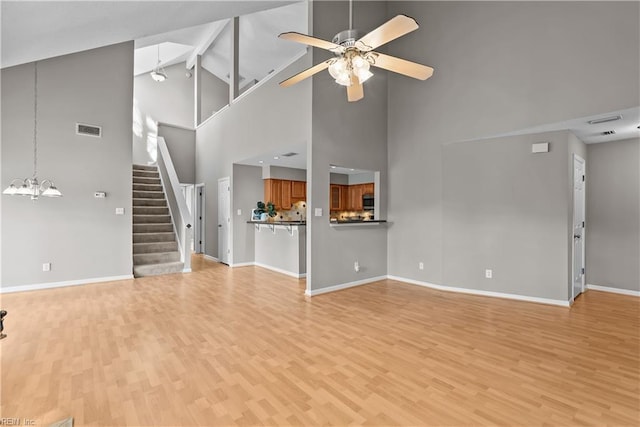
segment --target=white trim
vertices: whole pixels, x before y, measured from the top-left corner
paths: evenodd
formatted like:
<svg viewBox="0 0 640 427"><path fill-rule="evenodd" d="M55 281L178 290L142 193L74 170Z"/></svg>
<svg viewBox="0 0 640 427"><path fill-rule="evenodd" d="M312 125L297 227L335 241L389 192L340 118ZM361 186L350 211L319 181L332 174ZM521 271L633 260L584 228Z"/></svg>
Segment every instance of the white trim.
<svg viewBox="0 0 640 427"><path fill-rule="evenodd" d="M592 290L619 294L631 296L640 297L640 291L624 289L603 286L597 285L587 284L586 286L587 290Z"/></svg>
<svg viewBox="0 0 640 427"><path fill-rule="evenodd" d="M133 279L134 278L132 274L126 275L84 279L67 281L43 283L39 284L34 284L19 286L0 287L0 293L8 293L39 290L63 287L83 285L99 283Z"/></svg>
<svg viewBox="0 0 640 427"><path fill-rule="evenodd" d="M220 262L220 260L219 259L209 255L205 254L203 254L204 259L210 261L216 262Z"/></svg>
<svg viewBox="0 0 640 427"><path fill-rule="evenodd" d="M286 270L256 262L257 263L253 263L253 265L280 273L291 277L298 278L302 278L306 277L306 273L299 273L291 272ZM238 264L233 265L237 267Z"/></svg>
<svg viewBox="0 0 640 427"><path fill-rule="evenodd" d="M236 263L229 265L229 266L233 268L238 267L254 266L256 264L253 262L243 262L241 263Z"/></svg>
<svg viewBox="0 0 640 427"><path fill-rule="evenodd" d="M183 273L191 273L192 271L192 269L190 268L185 268L187 269L183 269L182 272Z"/></svg>
<svg viewBox="0 0 640 427"><path fill-rule="evenodd" d="M346 289L367 284L387 279L387 276L378 276L370 278L341 284L323 288L312 290L307 289L305 292L305 295L310 296L314 296Z"/></svg>
<svg viewBox="0 0 640 427"><path fill-rule="evenodd" d="M425 287L443 291L462 293L475 295L501 298L553 305L568 307L570 306L570 301L557 300L537 297L512 294L490 291L479 290L439 285L421 281L399 277L398 276L388 275L388 279Z"/></svg>

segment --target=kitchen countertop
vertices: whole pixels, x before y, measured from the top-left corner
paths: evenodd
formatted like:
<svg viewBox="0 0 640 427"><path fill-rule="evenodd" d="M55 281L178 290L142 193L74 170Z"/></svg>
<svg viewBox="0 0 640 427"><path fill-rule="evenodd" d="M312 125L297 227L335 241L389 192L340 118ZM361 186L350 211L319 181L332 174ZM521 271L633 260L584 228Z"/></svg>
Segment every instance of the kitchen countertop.
<svg viewBox="0 0 640 427"><path fill-rule="evenodd" d="M266 221L256 221L250 220L246 222L251 224L255 224L276 225L291 225L306 226L306 221L272 221L274 222Z"/></svg>
<svg viewBox="0 0 640 427"><path fill-rule="evenodd" d="M332 226L351 225L356 225L377 224L385 223L388 221L384 220L341 220L337 221L330 221L330 225Z"/></svg>

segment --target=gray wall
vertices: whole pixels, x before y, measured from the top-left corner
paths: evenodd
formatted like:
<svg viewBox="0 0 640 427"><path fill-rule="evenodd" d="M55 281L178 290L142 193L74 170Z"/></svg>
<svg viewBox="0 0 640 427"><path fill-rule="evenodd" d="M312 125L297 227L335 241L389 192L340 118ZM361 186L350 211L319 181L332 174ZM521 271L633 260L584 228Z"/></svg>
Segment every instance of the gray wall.
<svg viewBox="0 0 640 427"><path fill-rule="evenodd" d="M195 183L195 131L170 125L158 123L158 135L164 137L168 148L171 159L179 179L180 183L187 184L191 184Z"/></svg>
<svg viewBox="0 0 640 427"><path fill-rule="evenodd" d="M23 197L2 196L2 287L103 278L132 274L131 161L131 142L133 83L133 41L120 44L40 61L38 67L38 172L39 179L52 178L64 196L58 199L42 198L35 202ZM2 188L8 186L11 179L32 176L32 163L34 63L2 69L2 135L1 144ZM104 133L101 139L75 135L75 122L101 125ZM107 199L97 199L92 196L95 191L106 191ZM115 207L125 207L125 216L115 216ZM42 272L42 265L46 262L52 262L51 272Z"/></svg>
<svg viewBox="0 0 640 427"><path fill-rule="evenodd" d="M352 174L348 176L348 180L350 186L351 185L366 183L370 183L375 182L375 172L370 172L356 174Z"/></svg>
<svg viewBox="0 0 640 427"><path fill-rule="evenodd" d="M566 300L568 296L568 270L567 255L570 249L566 239L571 230L568 164L568 131L500 138L445 145L443 151L443 282L452 286L521 295ZM550 153L531 154L531 143L550 141ZM485 279L485 269L493 269L493 279ZM418 270L417 262L413 269Z"/></svg>
<svg viewBox="0 0 640 427"><path fill-rule="evenodd" d="M355 103L347 102L346 88L336 84L326 71L313 76L313 132L311 156L311 167L308 171L308 189L311 184L310 213L308 220L307 285L312 292L323 288L386 275L387 243L387 231L385 226L359 227L329 227L329 202L330 164L338 164L360 169L381 171L382 191L381 207L386 206L387 154L387 77L385 72L373 70L375 75L365 83L365 98ZM347 25L348 2L313 2L313 32L316 37L329 40ZM354 2L354 28L372 29L387 21L386 2ZM314 49L314 64L330 57L324 52ZM323 217L313 216L314 208L323 208ZM356 259L362 268L357 274L353 266ZM380 218L386 218L384 208Z"/></svg>
<svg viewBox="0 0 640 427"><path fill-rule="evenodd" d="M640 291L640 194L640 139L635 139L588 145L588 158L586 166L586 191L587 195L586 208L586 278L588 284Z"/></svg>
<svg viewBox="0 0 640 427"><path fill-rule="evenodd" d="M387 45L390 54L435 67L434 77L424 82L390 73L388 106L389 200L388 270L391 275L445 285L457 285L446 281L443 254L443 144L486 137L500 133L640 105L640 61L638 47L640 41L639 4L635 2L467 2L388 2L388 16L404 13L417 19L420 29ZM553 299L558 295L531 286L520 290L523 295L546 295ZM423 259L426 269L418 270L417 265ZM594 61L594 51L603 54ZM476 178L467 173L468 183Z"/></svg>
<svg viewBox="0 0 640 427"><path fill-rule="evenodd" d="M257 201L263 200L264 185L262 179L262 167L233 164L232 189L232 207L234 245L233 252L233 264L255 262L255 234L252 225L245 222L250 219L251 210L255 208ZM241 216L237 215L237 209L241 209Z"/></svg>
<svg viewBox="0 0 640 427"><path fill-rule="evenodd" d="M137 164L155 163L157 149L155 137L158 131L152 123L162 122L188 128L192 128L194 124L194 77L186 78L185 63L179 63L165 68L168 78L163 82L155 82L147 72L134 78L134 123L133 146L133 161Z"/></svg>
<svg viewBox="0 0 640 427"><path fill-rule="evenodd" d="M265 179L269 178L278 179L300 181L306 181L307 174L305 169L292 168L286 167L281 167L268 165L262 167L262 177Z"/></svg>
<svg viewBox="0 0 640 427"><path fill-rule="evenodd" d="M349 183L349 175L345 174L335 173L330 173L330 184L348 185Z"/></svg>
<svg viewBox="0 0 640 427"><path fill-rule="evenodd" d="M200 122L202 122L229 103L229 85L205 69L202 69L201 88L201 107Z"/></svg>
<svg viewBox="0 0 640 427"><path fill-rule="evenodd" d="M260 153L288 147L304 141L310 141L311 131L311 82L307 81L287 88L281 88L277 83L311 66L311 55L306 55L243 98L237 99L229 108L222 111L196 129L196 182L205 183L206 201L206 224L217 224L217 182L219 178L232 176L232 165L236 162L255 156ZM206 254L218 258L217 227L207 225L206 230ZM238 252L242 245L242 241L236 241L235 222L244 223L249 217L248 213L240 218L232 216L234 259L249 259ZM236 207L232 206L232 214L236 211Z"/></svg>

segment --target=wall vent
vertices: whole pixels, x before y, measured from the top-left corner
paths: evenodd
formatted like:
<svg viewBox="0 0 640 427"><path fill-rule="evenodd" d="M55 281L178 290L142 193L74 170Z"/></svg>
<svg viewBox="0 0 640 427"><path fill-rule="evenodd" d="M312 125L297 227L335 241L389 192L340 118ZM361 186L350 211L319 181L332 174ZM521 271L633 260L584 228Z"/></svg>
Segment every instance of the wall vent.
<svg viewBox="0 0 640 427"><path fill-rule="evenodd" d="M605 131L600 134L604 136L612 135L616 134L615 130L607 130L609 131Z"/></svg>
<svg viewBox="0 0 640 427"><path fill-rule="evenodd" d="M299 154L300 153L291 152L287 152L289 153L285 153L280 156L287 157L291 157Z"/></svg>
<svg viewBox="0 0 640 427"><path fill-rule="evenodd" d="M81 135L94 137L101 138L102 134L102 128L99 126L84 124L80 123L76 123L76 134Z"/></svg>

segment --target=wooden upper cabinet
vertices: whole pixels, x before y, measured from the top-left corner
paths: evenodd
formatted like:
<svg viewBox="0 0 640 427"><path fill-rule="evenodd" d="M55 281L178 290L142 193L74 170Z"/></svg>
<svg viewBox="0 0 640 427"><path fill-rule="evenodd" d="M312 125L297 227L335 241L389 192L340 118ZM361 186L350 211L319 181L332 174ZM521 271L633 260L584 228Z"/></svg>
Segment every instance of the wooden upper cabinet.
<svg viewBox="0 0 640 427"><path fill-rule="evenodd" d="M288 210L292 208L293 203L306 200L306 183L307 182L275 179L264 179L264 203L273 202L277 210Z"/></svg>
<svg viewBox="0 0 640 427"><path fill-rule="evenodd" d="M300 201L306 201L306 182L300 181L291 181L291 202L294 203Z"/></svg>
<svg viewBox="0 0 640 427"><path fill-rule="evenodd" d="M291 209L292 205L292 197L291 199L292 191L292 187L291 185L292 181L288 180L281 180L281 202L279 208L284 209L282 210L287 210Z"/></svg>
<svg viewBox="0 0 640 427"><path fill-rule="evenodd" d="M363 203L362 199L363 193L363 184L358 184L349 186L350 198L349 196L350 202L350 210L354 210L358 211L363 210Z"/></svg>
<svg viewBox="0 0 640 427"><path fill-rule="evenodd" d="M375 191L374 190L374 183L364 183L366 184L362 184L362 194L365 195L374 195Z"/></svg>
<svg viewBox="0 0 640 427"><path fill-rule="evenodd" d="M349 187L348 185L340 185L341 189L341 202L340 206L341 210L350 210Z"/></svg>
<svg viewBox="0 0 640 427"><path fill-rule="evenodd" d="M335 211L342 210L342 190L341 185L331 184L330 187L330 210Z"/></svg>

